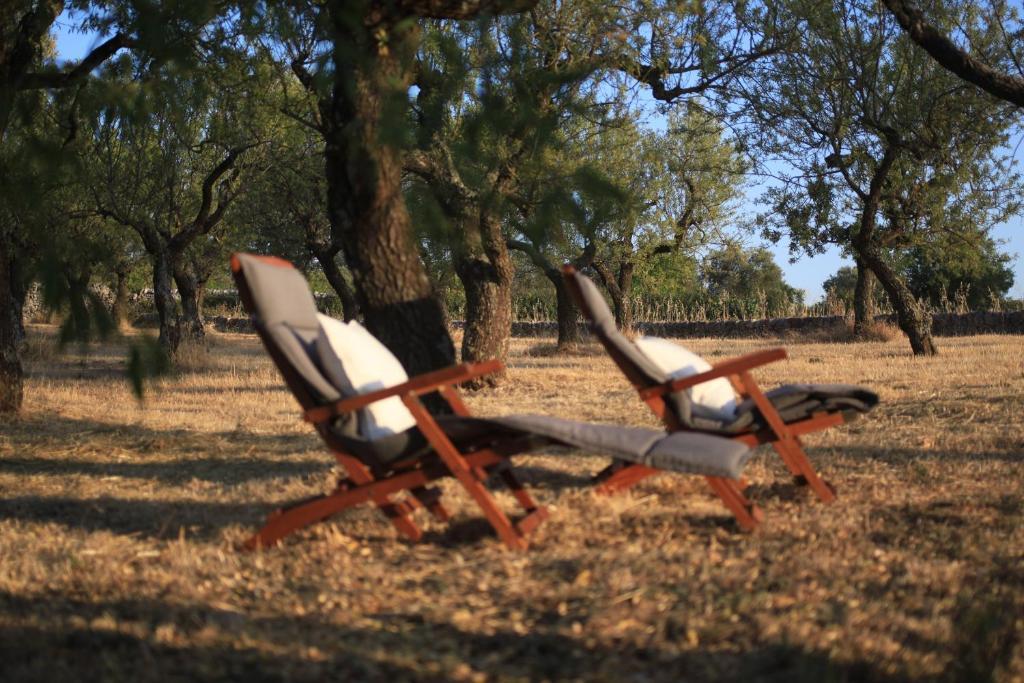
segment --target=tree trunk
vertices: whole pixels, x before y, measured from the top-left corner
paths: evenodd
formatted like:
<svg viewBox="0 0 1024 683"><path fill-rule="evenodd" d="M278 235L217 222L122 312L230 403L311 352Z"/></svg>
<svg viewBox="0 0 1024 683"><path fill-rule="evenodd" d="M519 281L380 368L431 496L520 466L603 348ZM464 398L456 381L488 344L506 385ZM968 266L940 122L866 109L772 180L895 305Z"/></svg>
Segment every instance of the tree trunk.
<svg viewBox="0 0 1024 683"><path fill-rule="evenodd" d="M205 338L205 328L201 307L202 285L191 267L184 263L185 256L178 256L173 266L173 278L179 293L182 314L179 322L180 340L201 343Z"/></svg>
<svg viewBox="0 0 1024 683"><path fill-rule="evenodd" d="M896 312L899 326L907 336L914 354L919 355L936 355L938 351L932 337L932 316L925 306L919 303L903 279L872 247L861 252L860 256L867 264L878 278L879 282L886 292Z"/></svg>
<svg viewBox="0 0 1024 683"><path fill-rule="evenodd" d="M511 259L505 253L505 263L497 265L480 256L463 256L456 259L455 270L463 285L466 297L466 316L462 348L462 362L475 362L495 358L504 360L507 356L509 340L511 335L512 301L511 293L512 277ZM498 382L498 377L488 376L472 386L493 386Z"/></svg>
<svg viewBox="0 0 1024 683"><path fill-rule="evenodd" d="M91 268L85 267L77 271L72 267L64 265L64 276L68 286L69 294L69 314L73 328L73 338L83 343L90 341L92 328L90 314L90 304L88 298L88 288L91 277Z"/></svg>
<svg viewBox="0 0 1024 683"><path fill-rule="evenodd" d="M852 236L851 245L858 263L866 265L878 279L896 310L899 326L908 335L914 355L935 355L937 351L931 336L931 315L920 306L903 280L889 265L878 250L876 238L877 218L883 186L894 163L903 150L897 142L887 137L888 144L871 179L870 188L864 199L864 206L857 232Z"/></svg>
<svg viewBox="0 0 1024 683"><path fill-rule="evenodd" d="M115 297L111 309L111 317L116 330L121 330L127 327L128 323L127 319L128 299L128 279L130 272L128 268L119 266L115 271Z"/></svg>
<svg viewBox="0 0 1024 683"><path fill-rule="evenodd" d="M616 312L619 326L622 331L626 333L632 333L634 328L634 316L632 295L634 264L630 261L622 263L618 274L619 288L621 295L621 300L619 308Z"/></svg>
<svg viewBox="0 0 1024 683"><path fill-rule="evenodd" d="M354 278L358 301L369 330L393 351L411 376L454 364L455 354L445 315L418 254L401 188L402 154L400 143L419 30L415 21L398 21L385 17L371 27L364 23L363 13L354 10L347 4L336 0L327 6L335 33L333 37L335 72L329 118L325 123L325 160L330 221L343 240L343 249Z"/></svg>
<svg viewBox="0 0 1024 683"><path fill-rule="evenodd" d="M507 357L512 324L512 288L514 268L502 231L500 219L484 206L476 220L466 221L459 231L462 241L455 259L455 270L463 285L466 296L466 317L462 348L462 362L474 362L497 358L504 361ZM500 380L500 376L492 375L470 383L470 387L495 386Z"/></svg>
<svg viewBox="0 0 1024 683"><path fill-rule="evenodd" d="M630 298L632 289L632 278L634 270L634 264L629 261L624 261L620 264L617 274L613 275L610 269L602 262L595 260L592 264L602 282L612 301L613 313L617 327L624 332L631 332L634 324L632 305Z"/></svg>
<svg viewBox="0 0 1024 683"><path fill-rule="evenodd" d="M342 307L343 317L346 322L356 319L358 314L358 303L354 292L342 272L335 259L337 250L314 253L322 269L327 280L339 297Z"/></svg>
<svg viewBox="0 0 1024 683"><path fill-rule="evenodd" d="M24 331L22 314L25 295L25 289L20 280L15 266L13 246L0 229L0 414L13 414L19 411L23 403L24 387L24 374L21 359L21 354L24 341Z"/></svg>
<svg viewBox="0 0 1024 683"><path fill-rule="evenodd" d="M153 274L154 303L159 319L159 343L169 354L173 354L177 349L181 339L181 331L176 302L174 298L171 284L172 278L171 268L167 253L163 251L151 254Z"/></svg>
<svg viewBox="0 0 1024 683"><path fill-rule="evenodd" d="M873 321L875 313L875 296L874 292L875 282L875 276L862 258L856 258L857 278L854 294L854 335L859 337L864 335Z"/></svg>
<svg viewBox="0 0 1024 683"><path fill-rule="evenodd" d="M554 271L554 278L550 273L546 273L556 290L558 332L557 347L560 349L578 344L582 342L580 326L578 321L579 311L559 271Z"/></svg>

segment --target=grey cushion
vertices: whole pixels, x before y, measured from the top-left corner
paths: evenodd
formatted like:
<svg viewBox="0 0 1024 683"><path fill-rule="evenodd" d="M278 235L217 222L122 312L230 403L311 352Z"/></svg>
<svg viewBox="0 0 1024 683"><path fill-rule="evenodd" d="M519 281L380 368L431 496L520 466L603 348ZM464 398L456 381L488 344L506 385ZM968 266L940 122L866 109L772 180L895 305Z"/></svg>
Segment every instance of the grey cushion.
<svg viewBox="0 0 1024 683"><path fill-rule="evenodd" d="M493 419L493 421L520 429L528 433L546 437L557 443L665 470L738 479L753 450L739 442L713 435L690 432L667 433L663 431L644 428L580 423L547 416L533 415L516 415Z"/></svg>
<svg viewBox="0 0 1024 683"><path fill-rule="evenodd" d="M525 452L547 445L562 446L672 471L738 479L753 451L742 443L717 436L688 432L668 433L655 429L584 423L541 415L517 415L486 419L445 415L434 418L448 437L463 454L488 447L507 455ZM327 436L329 443L385 468L396 463L426 456L432 452L431 446L416 428L404 433L373 442L336 432Z"/></svg>
<svg viewBox="0 0 1024 683"><path fill-rule="evenodd" d="M324 376L314 363L315 351L316 333L304 328L297 328L285 321L262 326L270 339L320 402L325 403L338 400L342 397L340 393Z"/></svg>
<svg viewBox="0 0 1024 683"><path fill-rule="evenodd" d="M743 468L751 456L753 451L737 441L697 432L675 432L658 441L640 462L651 467L681 472L737 479L741 476Z"/></svg>

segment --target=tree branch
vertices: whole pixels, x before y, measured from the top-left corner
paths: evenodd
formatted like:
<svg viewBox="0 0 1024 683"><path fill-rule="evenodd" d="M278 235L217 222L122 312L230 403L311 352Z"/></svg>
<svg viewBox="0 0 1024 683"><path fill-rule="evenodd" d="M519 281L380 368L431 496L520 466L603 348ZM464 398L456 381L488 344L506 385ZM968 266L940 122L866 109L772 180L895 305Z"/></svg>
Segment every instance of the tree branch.
<svg viewBox="0 0 1024 683"><path fill-rule="evenodd" d="M951 40L927 22L923 14L913 3L906 0L882 0L910 38L930 55L939 64L964 80L981 88L995 97L1019 106L1024 106L1024 78L1011 76L1001 72L982 62L961 49Z"/></svg>
<svg viewBox="0 0 1024 683"><path fill-rule="evenodd" d="M436 19L470 19L482 15L516 14L532 8L537 4L537 0L402 0L398 5L400 14Z"/></svg>
<svg viewBox="0 0 1024 683"><path fill-rule="evenodd" d="M95 48L91 52L69 71L48 71L33 73L27 73L19 85L19 90L44 89L56 89L68 87L80 81L114 54L120 49L133 47L135 43L127 34L120 32Z"/></svg>

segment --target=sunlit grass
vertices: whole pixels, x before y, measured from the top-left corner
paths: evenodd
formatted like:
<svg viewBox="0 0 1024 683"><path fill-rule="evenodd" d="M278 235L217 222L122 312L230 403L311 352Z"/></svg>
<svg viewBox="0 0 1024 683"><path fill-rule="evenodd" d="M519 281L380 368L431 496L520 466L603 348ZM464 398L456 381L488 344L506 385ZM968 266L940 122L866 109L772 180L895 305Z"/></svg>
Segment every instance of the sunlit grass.
<svg viewBox="0 0 1024 683"><path fill-rule="evenodd" d="M651 479L626 496L608 500L593 496L587 480L606 459L548 453L519 459L534 494L553 511L528 554L508 553L480 521L480 513L454 484L443 485L456 519L450 528L422 518L428 538L417 546L400 541L386 519L365 506L290 538L282 548L252 556L234 550L276 504L327 490L333 480L332 463L253 336L215 335L208 351L191 350L180 368L139 405L122 375L123 349L107 344L84 356L47 350L48 328L34 328L24 416L0 425L0 680L155 680L221 677L264 679L641 680L894 680L914 678L1021 680L1024 672L1024 347L1018 337L940 339L941 357L913 359L901 339L868 343L789 343L790 359L757 373L767 386L788 381L851 382L878 389L884 402L868 419L806 439L811 457L840 493L837 504L824 507L790 484L778 459L766 451L748 466L752 495L767 513L764 526L755 535L740 534L701 479L672 474ZM652 426L657 424L600 349L586 345L570 355L552 354L549 341L515 340L508 379L500 388L467 398L478 415L537 412L593 421ZM698 340L689 345L713 360L773 345L772 341Z"/></svg>

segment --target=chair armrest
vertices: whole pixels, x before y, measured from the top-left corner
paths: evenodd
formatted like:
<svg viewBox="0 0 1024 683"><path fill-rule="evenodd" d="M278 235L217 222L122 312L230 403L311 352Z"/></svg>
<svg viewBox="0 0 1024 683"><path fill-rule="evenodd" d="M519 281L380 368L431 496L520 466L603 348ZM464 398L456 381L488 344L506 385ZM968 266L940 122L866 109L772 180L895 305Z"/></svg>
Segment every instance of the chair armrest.
<svg viewBox="0 0 1024 683"><path fill-rule="evenodd" d="M308 422L319 423L348 412L353 412L373 403L395 396L408 394L420 395L434 391L445 386L460 383L469 379L502 371L504 367L500 360L493 359L477 363L464 363L416 376L401 384L355 396L344 398L331 404L316 406L305 411L303 418Z"/></svg>
<svg viewBox="0 0 1024 683"><path fill-rule="evenodd" d="M709 371L673 380L639 390L640 397L645 400L655 396L661 396L689 388L714 379L738 374L760 366L787 358L787 352L783 347L756 352L722 362L716 365Z"/></svg>

